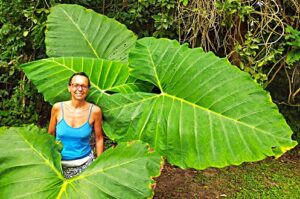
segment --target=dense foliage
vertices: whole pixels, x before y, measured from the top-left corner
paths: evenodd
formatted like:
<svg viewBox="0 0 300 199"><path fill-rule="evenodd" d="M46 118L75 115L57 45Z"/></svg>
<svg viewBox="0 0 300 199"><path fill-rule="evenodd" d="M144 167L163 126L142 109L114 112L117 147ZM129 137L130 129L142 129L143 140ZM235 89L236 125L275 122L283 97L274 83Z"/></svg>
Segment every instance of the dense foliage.
<svg viewBox="0 0 300 199"><path fill-rule="evenodd" d="M233 164L238 165L245 161L257 161L269 156L278 157L288 150L294 147L297 143L291 140L292 132L266 92L245 73L229 63L227 59L222 59L216 56L211 52L205 53L202 48L189 48L187 44L180 45L178 41L164 38L158 39L151 37L147 37L137 40L131 31L118 22L80 6L64 4L53 7L47 21L46 44L48 55L53 57L23 64L22 66L27 76L51 104L69 98L66 86L70 75L75 72L84 71L90 78L91 86L87 100L96 104L102 108L104 118L103 122L104 132L112 139L118 142L123 141L142 140L150 144L156 151L165 156L170 163L186 168L204 169L208 167L222 167ZM146 82L156 88L155 92L139 90L136 84L139 79L139 84ZM133 82L128 80L137 79Z"/></svg>
<svg viewBox="0 0 300 199"><path fill-rule="evenodd" d="M230 61L241 69L250 73L254 79L270 91L273 99L278 105L297 137L300 131L299 104L300 96L299 83L299 26L300 6L297 0L285 1L262 1L224 0L220 1L188 0L142 0L138 1L126 0L107 1L97 0L79 0L73 1L63 0L37 1L21 0L14 2L0 0L0 53L0 89L1 94L0 111L1 125L19 125L23 123L39 123L44 126L48 121L49 105L44 103L41 96L37 94L35 89L20 70L17 64L45 57L44 38L45 22L49 7L57 3L76 3L93 9L108 16L112 17L125 24L139 36L152 36L174 38L181 42L188 42L191 47L201 46L205 50L213 50L217 55L229 57Z"/></svg>
<svg viewBox="0 0 300 199"><path fill-rule="evenodd" d="M44 38L45 22L48 11L47 5L38 1L28 1L24 0L16 1L7 1L1 0L0 3L0 82L0 126L6 125L13 126L29 123L37 123L38 121L42 121L48 118L48 110L44 105L42 96L38 94L35 88L22 72L18 66L21 63L39 58L45 57Z"/></svg>

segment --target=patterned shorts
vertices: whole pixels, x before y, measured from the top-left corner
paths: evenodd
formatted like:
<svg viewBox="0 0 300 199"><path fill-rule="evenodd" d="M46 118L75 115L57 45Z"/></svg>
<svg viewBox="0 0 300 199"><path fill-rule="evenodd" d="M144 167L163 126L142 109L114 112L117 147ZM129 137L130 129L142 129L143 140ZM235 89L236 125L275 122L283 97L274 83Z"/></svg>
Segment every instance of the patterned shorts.
<svg viewBox="0 0 300 199"><path fill-rule="evenodd" d="M71 178L77 175L83 171L93 162L94 158L94 157L93 153L90 153L89 156L90 157L87 162L86 162L83 164L79 166L73 167L68 167L62 166L63 172L64 177L67 179Z"/></svg>

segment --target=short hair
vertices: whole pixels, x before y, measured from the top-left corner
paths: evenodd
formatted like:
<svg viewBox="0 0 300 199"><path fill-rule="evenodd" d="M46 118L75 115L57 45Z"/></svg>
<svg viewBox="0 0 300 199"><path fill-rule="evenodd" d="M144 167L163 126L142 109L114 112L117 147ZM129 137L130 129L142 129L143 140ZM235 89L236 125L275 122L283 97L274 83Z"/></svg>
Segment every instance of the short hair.
<svg viewBox="0 0 300 199"><path fill-rule="evenodd" d="M69 85L71 85L72 79L74 76L78 76L77 75L86 77L88 80L88 87L90 87L90 80L88 76L83 72L76 72L78 73L74 73L69 79Z"/></svg>

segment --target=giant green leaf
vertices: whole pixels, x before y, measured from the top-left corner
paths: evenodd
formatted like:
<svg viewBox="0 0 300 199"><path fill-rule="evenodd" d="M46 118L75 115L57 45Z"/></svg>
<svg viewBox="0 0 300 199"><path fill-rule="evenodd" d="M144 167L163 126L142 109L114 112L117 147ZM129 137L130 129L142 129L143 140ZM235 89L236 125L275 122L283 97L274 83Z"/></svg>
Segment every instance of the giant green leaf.
<svg viewBox="0 0 300 199"><path fill-rule="evenodd" d="M128 51L135 43L137 37L122 24L114 20L78 5L59 4L51 8L51 11L47 21L46 41L47 56L52 57L63 56L68 57L72 56L77 57L87 57L102 58L112 60L119 60L126 61L128 58Z"/></svg>
<svg viewBox="0 0 300 199"><path fill-rule="evenodd" d="M83 71L89 76L91 83L91 87L89 92L88 99L96 103L100 98L113 92L118 92L125 93L142 90L149 88L143 83L139 83L138 81L130 79L129 74L129 70L127 64L119 62L100 59L92 58L61 57L59 58L50 58L32 62L21 65L22 68L27 76L36 86L39 92L43 93L45 100L52 104L58 101L66 100L70 98L67 88L70 76L74 73Z"/></svg>
<svg viewBox="0 0 300 199"><path fill-rule="evenodd" d="M269 156L279 156L296 145L296 142L291 140L292 132L275 105L271 101L269 94L253 81L248 74L231 65L228 60L219 58L212 53L205 53L201 48L191 49L186 45L181 45L177 42L164 39L145 38L138 41L135 48L130 54L129 62L131 68L131 75L139 79L150 82L158 87L161 92L157 94L140 92L128 94L117 94L102 102L106 122L104 126L105 131L112 139L123 141L134 139L140 139L151 144L156 150L167 157L168 161L183 168L190 167L200 169L211 167L223 167L227 165L237 165L243 162L257 161Z"/></svg>
<svg viewBox="0 0 300 199"><path fill-rule="evenodd" d="M128 143L120 143L116 148L107 150L101 155L84 171L81 174L70 179L65 179L62 175L62 171L60 161L59 145L55 144L54 137L39 129L31 126L32 127L11 128L0 135L0 198L32 198L36 199L55 198L89 198L94 199L101 198L145 198L153 196L152 184L154 183L151 177L156 176L160 173L162 161L161 157L147 148L147 145L139 141Z"/></svg>

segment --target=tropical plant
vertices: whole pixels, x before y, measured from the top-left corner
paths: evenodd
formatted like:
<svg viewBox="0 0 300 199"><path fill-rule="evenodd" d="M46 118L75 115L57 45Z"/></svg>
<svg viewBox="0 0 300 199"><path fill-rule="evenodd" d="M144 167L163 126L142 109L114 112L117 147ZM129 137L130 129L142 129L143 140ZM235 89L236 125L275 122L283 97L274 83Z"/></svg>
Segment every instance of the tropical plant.
<svg viewBox="0 0 300 199"><path fill-rule="evenodd" d="M50 57L72 56L76 57L93 57L99 59L118 60L116 61L127 63L129 51L129 49L133 47L136 41L137 37L133 32L128 30L124 25L103 15L100 15L95 12L76 5L64 5L53 7L47 21L47 29L45 41L46 44L47 54ZM121 80L123 84L109 89L107 88L107 92L129 92L141 90L149 91L150 87L140 81L136 81L134 78L130 77L123 70ZM126 66L117 67L111 66L117 70L121 68L125 69ZM100 71L92 71L96 73L102 72ZM67 37L62 37L61 35L65 35Z"/></svg>
<svg viewBox="0 0 300 199"><path fill-rule="evenodd" d="M43 110L49 110L46 108L40 109L43 104L42 95L38 94L37 91L27 78L19 67L20 63L23 63L33 59L45 57L44 48L44 31L46 24L46 16L49 10L42 8L45 6L45 2L24 0L14 1L6 1L0 0L0 126L6 125L10 126L15 125L19 125L31 123L38 123L44 116L38 117L43 114Z"/></svg>
<svg viewBox="0 0 300 199"><path fill-rule="evenodd" d="M286 28L287 34L285 37L286 41L287 39L287 44L293 47L293 49L287 53L287 56L286 63L291 66L291 65L295 64L293 63L300 60L300 31L298 31L294 29L290 26L289 26Z"/></svg>
<svg viewBox="0 0 300 199"><path fill-rule="evenodd" d="M46 43L47 55L51 57L64 56L76 56L91 57L125 61L128 59L128 51L134 44L137 38L133 32L128 30L124 25L103 15L100 15L93 11L85 9L79 6L73 5L67 5L63 6L56 6L52 9L47 21L47 29L45 43Z"/></svg>
<svg viewBox="0 0 300 199"><path fill-rule="evenodd" d="M128 93L140 90L139 86L143 88L143 84L139 84L135 82L130 81L128 65L121 62L85 57L58 57L56 58L50 58L24 64L23 69L26 74L37 87L39 92L43 93L45 100L53 104L58 101L62 100L66 100L70 98L67 88L69 78L74 72L83 71L90 76L91 86L89 93L88 100L95 101L99 101L102 96L107 96L111 93L119 92L124 93Z"/></svg>
<svg viewBox="0 0 300 199"><path fill-rule="evenodd" d="M285 151L296 145L290 138L292 132L278 112L276 106L271 103L270 96L261 88L246 74L241 72L226 60L218 58L211 53L206 53L201 49L190 49L185 45L181 45L177 42L164 39L145 38L138 41L135 48L131 51L130 58L131 75L139 79L150 82L159 88L160 93L156 94L143 93L121 94L111 96L109 100L100 103L104 109L107 120L105 127L106 132L110 137L118 140L141 139L149 143L158 151L167 157L170 162L184 168L189 167L200 169L211 167L222 167L232 164L237 165L245 161L253 161L260 160L266 156L279 156Z"/></svg>
<svg viewBox="0 0 300 199"><path fill-rule="evenodd" d="M136 141L129 143L119 143L117 147L108 149L99 157L84 171L79 175L70 179L65 179L62 174L62 170L60 161L61 157L59 152L61 145L55 142L54 137L46 133L46 131L33 126L19 128L13 127L8 129L6 128L0 128L0 160L1 164L0 181L0 198L83 198L147 198L153 196L153 181L152 177L159 175L162 164L162 158L156 153L150 150L148 146L140 141Z"/></svg>
<svg viewBox="0 0 300 199"><path fill-rule="evenodd" d="M91 93L88 99L102 107L104 115L104 131L112 140L121 141L140 139L151 144L154 149L167 157L168 161L183 168L190 167L200 169L211 167L222 167L233 164L238 165L245 161L257 161L269 156L279 156L296 145L291 139L292 132L272 102L270 96L257 84L252 81L249 75L240 71L225 59L221 59L210 53L206 53L200 48L191 49L186 45L181 45L177 42L165 39L145 38L138 40L135 47L130 50L128 70L122 69L124 65L115 61L102 60L91 49L101 48L98 38L88 39L95 29L101 31L97 26L109 26L113 30L120 25L112 20L102 20L99 25L94 17L103 17L81 7L73 5L61 5L53 7L49 17L50 23L46 36L55 35L61 40L65 34L69 44L74 35L74 43L87 43L86 49L82 55L93 58L80 57L82 58L71 57L51 58L26 64L22 66L26 74L32 81L51 103L64 99L65 90L59 85L67 85L67 75L77 71L83 71L90 75L92 84ZM155 86L157 93L138 92L109 95L106 91L111 88L118 87L118 83L124 86L124 81L117 80L121 74L123 80L130 75L137 79L149 82ZM65 56L64 52L70 52L78 50L71 45L64 45L59 42L46 43L47 48L56 49L63 48L63 50L57 50L55 56ZM72 33L62 34L62 29L52 27L58 20L62 23L66 22L66 26L78 27ZM97 33L108 41L112 41L114 36L104 28L105 32ZM61 12L70 17L63 21L57 17ZM81 15L70 14L76 11ZM127 50L124 56L119 57L127 57ZM112 70L121 71L116 73ZM124 34L129 31L125 30ZM107 45L106 49L110 49Z"/></svg>

